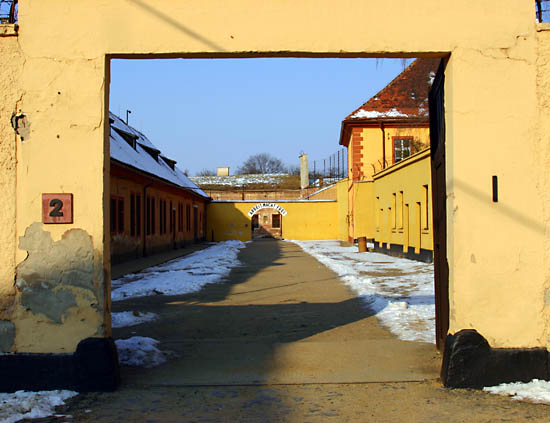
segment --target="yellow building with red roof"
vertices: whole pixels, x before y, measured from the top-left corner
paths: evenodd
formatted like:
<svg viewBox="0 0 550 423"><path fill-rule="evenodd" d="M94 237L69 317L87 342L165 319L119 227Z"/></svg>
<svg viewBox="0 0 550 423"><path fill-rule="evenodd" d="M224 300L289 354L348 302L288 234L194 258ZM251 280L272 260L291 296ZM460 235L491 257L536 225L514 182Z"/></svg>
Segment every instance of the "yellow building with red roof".
<svg viewBox="0 0 550 423"><path fill-rule="evenodd" d="M341 127L340 144L348 148L348 213L347 217L348 237L350 241L363 237L374 244L374 249L425 261L432 261L431 203L429 139L429 117L428 96L440 59L421 58L414 61L388 85L345 118Z"/></svg>

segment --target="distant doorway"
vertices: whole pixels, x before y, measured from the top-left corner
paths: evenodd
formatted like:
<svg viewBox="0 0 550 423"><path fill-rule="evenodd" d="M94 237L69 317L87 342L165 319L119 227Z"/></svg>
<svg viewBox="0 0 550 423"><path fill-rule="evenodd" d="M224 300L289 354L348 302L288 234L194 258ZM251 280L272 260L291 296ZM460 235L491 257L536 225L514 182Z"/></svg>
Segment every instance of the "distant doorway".
<svg viewBox="0 0 550 423"><path fill-rule="evenodd" d="M251 217L251 223L252 237L253 239L266 238L275 238L279 239L282 238L282 225L283 215L275 209L267 208L259 211Z"/></svg>

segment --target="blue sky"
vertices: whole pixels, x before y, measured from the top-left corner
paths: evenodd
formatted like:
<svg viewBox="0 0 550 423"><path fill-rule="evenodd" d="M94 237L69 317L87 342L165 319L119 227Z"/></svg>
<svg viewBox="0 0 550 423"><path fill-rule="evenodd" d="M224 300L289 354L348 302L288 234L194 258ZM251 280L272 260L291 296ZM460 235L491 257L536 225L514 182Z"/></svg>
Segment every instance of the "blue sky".
<svg viewBox="0 0 550 423"><path fill-rule="evenodd" d="M391 81L404 67L401 59L382 59L261 58L257 59L196 59L112 60L111 67L110 110L125 119L127 109L132 110L128 123L144 133L165 155L176 160L181 170L189 170L191 176L203 168L214 169L218 166L230 166L232 174L251 154L266 152L280 159L286 164L297 164L300 151L308 153L310 160L322 159L337 151L341 121L349 114Z"/></svg>

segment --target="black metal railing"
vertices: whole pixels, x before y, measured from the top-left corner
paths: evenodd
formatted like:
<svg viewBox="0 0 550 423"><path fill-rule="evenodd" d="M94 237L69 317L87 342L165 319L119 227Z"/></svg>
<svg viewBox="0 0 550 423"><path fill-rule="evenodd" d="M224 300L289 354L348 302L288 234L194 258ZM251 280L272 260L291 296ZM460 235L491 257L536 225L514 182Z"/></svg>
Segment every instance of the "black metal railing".
<svg viewBox="0 0 550 423"><path fill-rule="evenodd" d="M310 185L316 186L320 186L334 183L335 182L348 176L348 166L347 149L344 148L339 150L328 157L324 159L314 161L309 165L310 179Z"/></svg>
<svg viewBox="0 0 550 423"><path fill-rule="evenodd" d="M536 16L538 22L540 23L545 22L549 22L550 20L550 0L535 0Z"/></svg>
<svg viewBox="0 0 550 423"><path fill-rule="evenodd" d="M0 24L13 24L17 23L18 19L18 0L0 0Z"/></svg>

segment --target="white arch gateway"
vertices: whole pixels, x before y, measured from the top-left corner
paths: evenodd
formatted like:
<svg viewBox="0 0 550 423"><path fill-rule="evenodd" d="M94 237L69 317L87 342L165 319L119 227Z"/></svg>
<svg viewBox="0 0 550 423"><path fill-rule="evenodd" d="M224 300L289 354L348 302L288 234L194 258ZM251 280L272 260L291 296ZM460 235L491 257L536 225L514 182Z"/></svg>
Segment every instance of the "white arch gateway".
<svg viewBox="0 0 550 423"><path fill-rule="evenodd" d="M265 209L274 209L278 211L282 216L286 216L287 215L287 211L281 206L275 203L259 203L252 207L248 213L248 216L251 217L260 210Z"/></svg>

